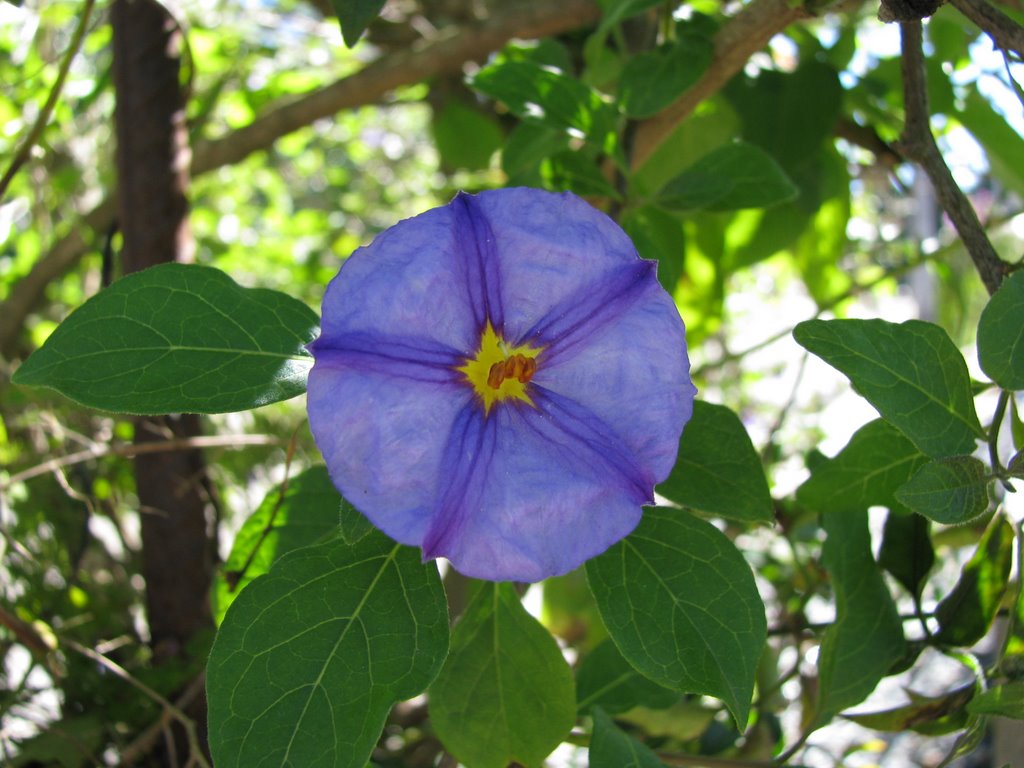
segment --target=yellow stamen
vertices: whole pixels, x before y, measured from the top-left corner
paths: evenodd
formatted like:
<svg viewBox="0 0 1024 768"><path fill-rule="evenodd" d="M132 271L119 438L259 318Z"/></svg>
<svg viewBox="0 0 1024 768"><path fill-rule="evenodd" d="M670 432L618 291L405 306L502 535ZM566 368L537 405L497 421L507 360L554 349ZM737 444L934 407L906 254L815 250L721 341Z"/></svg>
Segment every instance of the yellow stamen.
<svg viewBox="0 0 1024 768"><path fill-rule="evenodd" d="M496 403L508 399L517 399L533 406L527 387L537 368L536 359L542 350L525 344L511 348L498 335L488 320L481 336L480 346L475 356L466 360L464 364L457 369L465 375L466 379L482 402L487 414Z"/></svg>

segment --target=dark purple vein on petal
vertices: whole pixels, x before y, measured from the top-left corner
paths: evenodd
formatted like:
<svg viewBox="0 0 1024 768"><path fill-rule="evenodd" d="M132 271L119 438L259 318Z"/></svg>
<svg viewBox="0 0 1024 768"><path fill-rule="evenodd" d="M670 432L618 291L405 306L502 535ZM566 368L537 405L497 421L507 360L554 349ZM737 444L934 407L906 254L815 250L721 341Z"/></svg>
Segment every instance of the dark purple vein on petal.
<svg viewBox="0 0 1024 768"><path fill-rule="evenodd" d="M538 386L530 391L537 409L519 408L525 424L550 444L559 446L571 462L583 464L600 476L607 476L610 483L616 483L637 504L647 504L653 501L654 479L638 465L634 451L597 415L572 399Z"/></svg>
<svg viewBox="0 0 1024 768"><path fill-rule="evenodd" d="M543 359L547 365L573 351L582 343L626 312L643 294L652 283L656 262L637 260L594 282L586 284L547 312L517 343L526 343L545 348Z"/></svg>
<svg viewBox="0 0 1024 768"><path fill-rule="evenodd" d="M485 418L481 409L470 403L457 416L448 437L444 450L440 472L445 481L438 499L431 525L424 538L422 546L424 560L450 554L452 542L461 534L469 516L480 507L490 470L496 443L495 432L498 420Z"/></svg>
<svg viewBox="0 0 1024 768"><path fill-rule="evenodd" d="M499 291L500 283L499 264L495 248L495 236L486 215L481 211L476 198L460 192L451 203L454 219L454 239L463 278L475 321L481 331L488 319L500 335L504 325L503 310Z"/></svg>
<svg viewBox="0 0 1024 768"><path fill-rule="evenodd" d="M455 349L431 340L412 337L396 337L373 333L350 333L341 338L332 338L328 341L321 337L309 345L317 363L331 368L347 368L365 372L379 373L412 380L435 383L458 382L463 375L454 369L464 362L464 356Z"/></svg>

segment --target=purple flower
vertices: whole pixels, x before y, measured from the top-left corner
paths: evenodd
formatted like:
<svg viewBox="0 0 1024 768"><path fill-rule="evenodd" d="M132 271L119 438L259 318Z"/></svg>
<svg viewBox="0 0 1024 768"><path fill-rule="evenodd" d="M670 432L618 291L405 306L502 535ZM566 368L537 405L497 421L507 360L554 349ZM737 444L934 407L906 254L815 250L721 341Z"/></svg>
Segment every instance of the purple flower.
<svg viewBox="0 0 1024 768"><path fill-rule="evenodd" d="M424 558L444 556L464 575L493 580L536 581L569 571L630 533L675 461L680 434L691 413L695 389L690 382L683 324L673 302L656 280L656 263L640 259L628 237L613 221L573 195L519 188L458 195L451 203L399 223L350 256L328 287L323 304L321 336L310 346L316 360L308 382L308 411L312 431L334 481L345 498L394 540L422 547Z"/></svg>

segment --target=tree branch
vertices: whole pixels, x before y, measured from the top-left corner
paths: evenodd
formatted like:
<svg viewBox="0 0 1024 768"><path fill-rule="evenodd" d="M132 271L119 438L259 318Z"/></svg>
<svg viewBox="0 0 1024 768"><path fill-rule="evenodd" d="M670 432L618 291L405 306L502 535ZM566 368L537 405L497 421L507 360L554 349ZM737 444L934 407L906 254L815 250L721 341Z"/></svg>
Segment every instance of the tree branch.
<svg viewBox="0 0 1024 768"><path fill-rule="evenodd" d="M801 5L793 5L787 0L754 0L720 29L715 38L713 59L704 75L675 101L663 110L639 125L634 144L632 163L634 169L639 168L671 134L675 128L693 112L700 103L723 87L746 63L752 55L763 48L773 36L797 20L809 17L809 12Z"/></svg>
<svg viewBox="0 0 1024 768"><path fill-rule="evenodd" d="M1008 266L997 255L968 199L956 183L944 161L930 128L922 40L921 21L901 22L902 73L904 85L905 119L904 131L897 149L920 166L928 175L941 205L952 221L989 293L994 293L1008 272Z"/></svg>
<svg viewBox="0 0 1024 768"><path fill-rule="evenodd" d="M1001 11L984 0L951 0L951 4L962 14L975 24L992 38L996 46L1004 51L1013 51L1019 56L1024 56L1024 27L1022 27Z"/></svg>
<svg viewBox="0 0 1024 768"><path fill-rule="evenodd" d="M592 0L563 0L557 3L537 1L510 4L484 20L459 27L401 53L392 53L354 74L301 97L286 99L272 106L249 125L216 139L195 144L191 169L193 177L228 164L239 162L250 154L270 147L278 139L319 119L347 109L377 103L392 89L444 74L458 73L466 62L483 58L513 38L532 39L555 35L595 23L600 18L600 7ZM11 357L27 316L43 299L47 285L72 267L90 248L79 226L60 239L11 290L7 299L0 303L0 354ZM109 229L115 217L116 201L108 198L86 215L82 223L94 232Z"/></svg>

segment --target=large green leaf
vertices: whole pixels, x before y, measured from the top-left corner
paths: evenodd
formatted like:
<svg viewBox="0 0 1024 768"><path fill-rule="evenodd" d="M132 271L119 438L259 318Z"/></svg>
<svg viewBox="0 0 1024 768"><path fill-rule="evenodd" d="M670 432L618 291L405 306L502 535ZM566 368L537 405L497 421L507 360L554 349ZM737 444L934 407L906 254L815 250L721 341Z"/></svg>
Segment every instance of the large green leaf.
<svg viewBox="0 0 1024 768"><path fill-rule="evenodd" d="M271 290L243 288L218 269L198 265L166 264L125 276L97 294L72 313L14 374L14 383L52 388L86 407L118 412L149 415L182 412L214 413L245 410L303 393L312 358L302 347L314 338L319 320L310 308L286 294Z"/></svg>
<svg viewBox="0 0 1024 768"><path fill-rule="evenodd" d="M664 768L663 764L650 749L618 729L608 715L599 708L593 712L594 727L589 752L589 768Z"/></svg>
<svg viewBox="0 0 1024 768"><path fill-rule="evenodd" d="M1006 590L1013 557L1014 532L1012 525L1000 515L990 523L971 558L965 566L955 587L937 606L935 614L940 629L933 635L936 642L948 645L970 647L986 634L998 610Z"/></svg>
<svg viewBox="0 0 1024 768"><path fill-rule="evenodd" d="M837 455L816 465L811 475L797 490L796 497L800 504L818 512L863 509L872 506L895 506L894 492L910 478L928 460L901 432L884 420L879 419L862 426Z"/></svg>
<svg viewBox="0 0 1024 768"><path fill-rule="evenodd" d="M970 453L975 448L975 440L985 438L974 408L969 376L965 361L946 333L936 325L914 320L899 324L878 320L851 320L808 320L796 326L794 336L798 343L849 377L855 389L873 405L885 419L902 431L922 452L934 458Z"/></svg>
<svg viewBox="0 0 1024 768"><path fill-rule="evenodd" d="M597 706L612 715L627 711L637 706L644 706L657 709L670 706L681 698L678 694L643 676L628 663L611 640L605 640L584 657L578 668L576 681L578 709L583 713Z"/></svg>
<svg viewBox="0 0 1024 768"><path fill-rule="evenodd" d="M430 691L431 718L437 734L448 750L462 762L474 768L503 768L514 761L530 766L537 765L565 738L574 724L576 708L572 673L551 634L525 611L511 583L483 583L453 631L451 654Z"/></svg>
<svg viewBox="0 0 1024 768"><path fill-rule="evenodd" d="M725 406L696 401L691 419L682 434L677 461L670 475L657 489L658 493L675 502L710 514L743 521L769 521L773 519L773 506L761 462L739 417Z"/></svg>
<svg viewBox="0 0 1024 768"><path fill-rule="evenodd" d="M640 525L632 534L586 564L587 577L607 629L624 657L645 676L676 691L706 694L722 699L741 728L746 724L757 664L765 643L766 625L763 605L749 567L732 542L713 525L680 510L655 508L646 510Z"/></svg>
<svg viewBox="0 0 1024 768"><path fill-rule="evenodd" d="M979 363L983 371L1003 388L1010 390L1024 390L1024 271L1019 271L1006 278L982 312L979 322L977 339Z"/></svg>
<svg viewBox="0 0 1024 768"><path fill-rule="evenodd" d="M620 85L620 103L626 115L632 118L644 118L652 116L670 104L701 77L711 61L713 49L710 39L693 33L683 33L674 41L661 45L655 50L636 54L628 60L621 74Z"/></svg>
<svg viewBox="0 0 1024 768"><path fill-rule="evenodd" d="M343 38L346 45L350 48L354 46L369 24L377 17L384 5L386 0L331 0L331 4L340 23Z"/></svg>
<svg viewBox="0 0 1024 768"><path fill-rule="evenodd" d="M822 519L827 538L823 548L823 561L831 577L836 603L836 620L826 633L819 652L819 695L817 722L821 725L843 709L859 703L870 694L904 652L905 644L901 620L871 551L871 542L866 511L845 510L823 514Z"/></svg>
<svg viewBox="0 0 1024 768"><path fill-rule="evenodd" d="M269 493L257 509L243 524L236 536L230 554L218 573L213 590L213 610L216 622L220 623L228 608L244 587L256 578L268 572L274 562L289 552L315 543L338 527L341 507L347 504L332 483L323 465L313 467L289 479L286 490L280 486ZM346 514L352 514L350 506Z"/></svg>
<svg viewBox="0 0 1024 768"><path fill-rule="evenodd" d="M981 515L988 507L989 502L985 464L973 456L954 456L931 461L921 467L913 477L896 491L896 499L910 509L938 523L950 525L961 524Z"/></svg>
<svg viewBox="0 0 1024 768"><path fill-rule="evenodd" d="M700 159L681 174L667 183L656 198L659 205L672 210L691 210L726 211L750 208L766 208L792 200L798 195L798 189L774 159L763 150L753 144L737 141L719 147Z"/></svg>
<svg viewBox="0 0 1024 768"><path fill-rule="evenodd" d="M217 768L249 768L260 764L301 768L364 768L393 703L421 693L440 670L448 648L448 615L443 591L435 563L422 564L418 550L396 544L351 513L342 520L343 537L294 551L275 562L269 573L253 581L235 600L221 624L210 655L207 672L210 741Z"/></svg>

